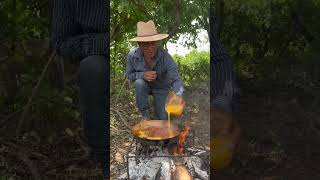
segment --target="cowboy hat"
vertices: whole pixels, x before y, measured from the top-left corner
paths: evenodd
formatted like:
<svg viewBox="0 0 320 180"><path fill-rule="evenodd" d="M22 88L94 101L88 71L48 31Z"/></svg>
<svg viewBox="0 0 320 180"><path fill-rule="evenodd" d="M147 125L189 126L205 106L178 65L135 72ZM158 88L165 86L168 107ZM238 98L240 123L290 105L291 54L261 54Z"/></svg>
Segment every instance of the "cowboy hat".
<svg viewBox="0 0 320 180"><path fill-rule="evenodd" d="M147 21L149 22L143 22L141 21L137 23L137 37L129 40L131 41L144 42L157 41L162 40L168 37L170 35L166 34L159 34L156 29L154 22L151 20Z"/></svg>

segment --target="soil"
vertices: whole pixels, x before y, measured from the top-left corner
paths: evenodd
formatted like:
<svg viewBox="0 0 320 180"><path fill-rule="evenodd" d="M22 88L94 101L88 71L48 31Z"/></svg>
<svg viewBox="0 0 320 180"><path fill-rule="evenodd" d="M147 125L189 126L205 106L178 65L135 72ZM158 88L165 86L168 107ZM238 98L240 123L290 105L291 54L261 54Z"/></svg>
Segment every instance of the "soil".
<svg viewBox="0 0 320 180"><path fill-rule="evenodd" d="M284 86L283 84L271 84L261 83L251 84L247 82L241 85L243 91L240 104L241 110L237 117L243 130L244 141L242 145L242 150L235 156L231 166L227 169L214 175L214 180L231 180L235 179L239 180L243 179L248 180L272 180L293 179L297 180L310 179L320 179L320 168L318 165L320 158L320 145L319 126L316 128L316 120L319 119L320 112L318 108L317 97L311 94L306 90L302 88Z"/></svg>

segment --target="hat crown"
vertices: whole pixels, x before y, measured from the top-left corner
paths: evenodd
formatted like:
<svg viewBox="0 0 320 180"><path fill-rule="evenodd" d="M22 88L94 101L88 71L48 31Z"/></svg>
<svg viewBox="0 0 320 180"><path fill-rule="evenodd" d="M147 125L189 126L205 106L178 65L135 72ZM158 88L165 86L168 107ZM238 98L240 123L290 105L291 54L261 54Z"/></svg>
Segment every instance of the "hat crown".
<svg viewBox="0 0 320 180"><path fill-rule="evenodd" d="M158 34L158 33L155 26L154 22L151 20L147 21L149 22L143 22L141 21L137 23L137 35L138 37L151 36Z"/></svg>

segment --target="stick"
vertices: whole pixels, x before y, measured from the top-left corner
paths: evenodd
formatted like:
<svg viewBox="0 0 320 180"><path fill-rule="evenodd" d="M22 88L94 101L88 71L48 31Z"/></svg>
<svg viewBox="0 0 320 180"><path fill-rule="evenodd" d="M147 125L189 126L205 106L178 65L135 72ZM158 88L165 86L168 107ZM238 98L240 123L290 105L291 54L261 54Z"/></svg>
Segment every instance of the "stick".
<svg viewBox="0 0 320 180"><path fill-rule="evenodd" d="M40 180L40 176L38 170L34 164L25 154L20 151L18 154L18 157L27 165L31 172L31 173L33 176L35 180Z"/></svg>
<svg viewBox="0 0 320 180"><path fill-rule="evenodd" d="M56 51L54 50L42 71L42 72L39 78L37 83L33 89L32 93L29 99L25 109L24 110L18 123L16 132L17 136L19 134L24 121L29 109L31 103L41 83L42 79L43 79L45 74L47 70L49 65L56 55Z"/></svg>
<svg viewBox="0 0 320 180"><path fill-rule="evenodd" d="M40 175L38 170L34 163L32 162L24 152L26 152L26 151L22 146L15 144L11 142L3 142L3 141L0 143L11 147L16 150L18 156L17 157L21 160L22 160L25 165L27 165L31 172L35 180L40 180Z"/></svg>
<svg viewBox="0 0 320 180"><path fill-rule="evenodd" d="M131 131L131 127L130 126L127 122L128 121L125 121L120 112L112 108L110 108L110 110L115 112L120 118L120 119L127 128Z"/></svg>
<svg viewBox="0 0 320 180"><path fill-rule="evenodd" d="M118 129L115 127L111 125L110 126L111 128L118 132L124 132L131 133L131 131L127 130L128 129L122 130L123 129Z"/></svg>
<svg viewBox="0 0 320 180"><path fill-rule="evenodd" d="M54 166L46 168L43 172L41 176L42 177L46 175L50 174L50 172L51 172L58 169L65 168L71 164L76 165L74 164L78 164L84 162L89 163L87 162L91 160L87 157L89 156L83 155L85 156L82 156L78 158L70 159L60 163L60 162L55 164Z"/></svg>
<svg viewBox="0 0 320 180"><path fill-rule="evenodd" d="M3 118L5 119L1 120L3 122L0 122L0 126L4 126L6 122L10 122L8 120L15 116L16 115L21 111L25 109L27 106L27 104L23 106L11 114ZM46 100L41 100L31 103L30 106L34 105L38 103L40 103L46 101L47 103L48 99L44 99ZM49 99L50 101L52 100L50 99Z"/></svg>
<svg viewBox="0 0 320 180"><path fill-rule="evenodd" d="M125 79L123 83L117 96L115 100L115 104L117 104L117 102L118 98L121 93L124 86L127 81L126 76Z"/></svg>

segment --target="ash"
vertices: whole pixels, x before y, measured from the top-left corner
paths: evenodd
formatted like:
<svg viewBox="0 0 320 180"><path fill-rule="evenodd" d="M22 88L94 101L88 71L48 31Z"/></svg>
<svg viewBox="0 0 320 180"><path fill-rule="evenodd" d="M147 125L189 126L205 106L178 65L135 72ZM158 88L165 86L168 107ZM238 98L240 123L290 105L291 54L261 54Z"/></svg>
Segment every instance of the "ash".
<svg viewBox="0 0 320 180"><path fill-rule="evenodd" d="M129 179L138 180L148 180L161 179L170 180L174 179L175 166L174 158L170 157L156 157L159 156L164 156L169 155L167 148L162 148L149 146L148 149L151 150L146 157L143 152L142 154L140 150L137 157L137 153L132 151L127 154L129 155L128 162L128 166L130 177ZM209 180L209 165L205 157L204 159L197 156L192 156L188 157L182 157L180 163L186 166L191 176L196 179L205 180ZM188 155L190 153L194 155L199 155L208 153L206 151L194 148L187 148ZM117 179L122 180L128 179L127 173L124 173ZM124 158L127 160L127 157Z"/></svg>
<svg viewBox="0 0 320 180"><path fill-rule="evenodd" d="M157 173L161 166L161 162L170 162L170 158L166 157L142 157L138 158L132 157L128 159L129 163L129 167L130 179L141 180L152 180L156 178ZM150 156L160 156L167 155L169 154L167 150L168 149L159 149L150 153ZM129 156L135 156L135 154L133 153L129 153Z"/></svg>

